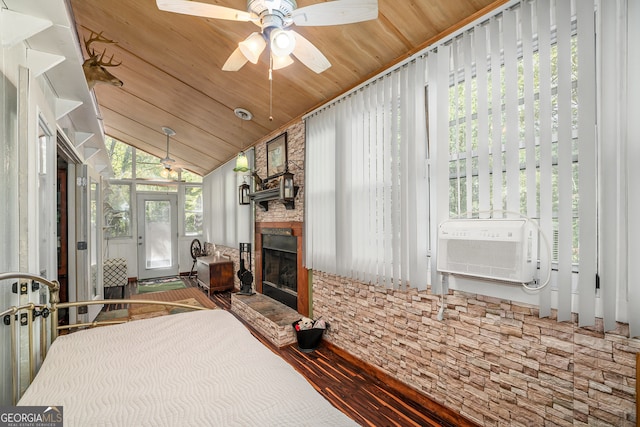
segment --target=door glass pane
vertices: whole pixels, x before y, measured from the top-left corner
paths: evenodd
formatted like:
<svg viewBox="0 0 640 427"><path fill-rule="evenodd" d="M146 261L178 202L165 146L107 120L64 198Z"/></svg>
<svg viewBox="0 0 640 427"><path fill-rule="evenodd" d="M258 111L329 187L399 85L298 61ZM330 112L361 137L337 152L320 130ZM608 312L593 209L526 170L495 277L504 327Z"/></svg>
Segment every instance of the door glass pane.
<svg viewBox="0 0 640 427"><path fill-rule="evenodd" d="M145 233L146 243L145 247L146 261L146 268L149 269L171 267L172 263L171 219L171 205L170 201L161 201L145 200Z"/></svg>

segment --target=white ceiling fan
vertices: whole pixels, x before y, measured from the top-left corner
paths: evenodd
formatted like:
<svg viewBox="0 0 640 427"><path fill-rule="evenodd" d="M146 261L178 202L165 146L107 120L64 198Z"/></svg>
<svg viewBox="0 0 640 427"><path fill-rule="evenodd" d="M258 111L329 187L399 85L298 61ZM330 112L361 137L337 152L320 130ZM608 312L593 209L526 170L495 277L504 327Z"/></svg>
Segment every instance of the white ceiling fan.
<svg viewBox="0 0 640 427"><path fill-rule="evenodd" d="M163 159L159 160L163 167L163 169L160 174L164 178L172 178L177 177L177 173L181 171L181 167L176 164L176 161L169 156L169 147L170 137L175 135L176 133L174 130L168 127L162 127L162 132L166 135L167 143L166 155Z"/></svg>
<svg viewBox="0 0 640 427"><path fill-rule="evenodd" d="M298 8L295 0L247 0L247 12L227 7L187 0L156 0L159 10L218 19L248 22L253 22L261 28L261 32L255 32L248 36L229 57L222 69L226 71L237 71L248 61L255 64L268 43L270 50L270 67L277 70L293 63L292 55L316 73L320 73L331 66L330 62L311 42L289 27L293 24L300 26L319 26L340 25L376 19L378 14L377 0L337 0L315 4Z"/></svg>

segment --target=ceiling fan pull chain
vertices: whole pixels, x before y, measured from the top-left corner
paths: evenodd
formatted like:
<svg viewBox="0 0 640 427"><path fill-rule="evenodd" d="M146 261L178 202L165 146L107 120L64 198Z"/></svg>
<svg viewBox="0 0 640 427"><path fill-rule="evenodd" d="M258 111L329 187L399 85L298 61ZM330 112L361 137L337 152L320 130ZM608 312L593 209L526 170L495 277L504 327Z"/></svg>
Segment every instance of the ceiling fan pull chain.
<svg viewBox="0 0 640 427"><path fill-rule="evenodd" d="M273 76L272 78L273 72L273 59L271 55L270 56L269 77L269 121L273 121L272 110L272 90Z"/></svg>

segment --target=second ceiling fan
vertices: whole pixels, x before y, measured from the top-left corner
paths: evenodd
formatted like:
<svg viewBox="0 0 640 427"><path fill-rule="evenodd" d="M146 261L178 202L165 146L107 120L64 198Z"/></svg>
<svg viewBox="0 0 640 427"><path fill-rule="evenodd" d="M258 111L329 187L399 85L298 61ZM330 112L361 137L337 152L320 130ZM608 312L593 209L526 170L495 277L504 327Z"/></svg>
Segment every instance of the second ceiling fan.
<svg viewBox="0 0 640 427"><path fill-rule="evenodd" d="M266 47L269 46L270 58L270 68L278 70L293 63L292 55L316 73L320 73L332 66L327 59L311 42L289 27L294 24L298 26L323 26L347 24L376 19L378 15L377 0L337 0L315 4L298 8L295 0L248 0L246 11L200 2L185 0L155 0L160 10L217 19L247 22L251 21L261 28L260 32L254 32L241 42L225 63L222 69L226 71L237 71L249 61L255 64Z"/></svg>

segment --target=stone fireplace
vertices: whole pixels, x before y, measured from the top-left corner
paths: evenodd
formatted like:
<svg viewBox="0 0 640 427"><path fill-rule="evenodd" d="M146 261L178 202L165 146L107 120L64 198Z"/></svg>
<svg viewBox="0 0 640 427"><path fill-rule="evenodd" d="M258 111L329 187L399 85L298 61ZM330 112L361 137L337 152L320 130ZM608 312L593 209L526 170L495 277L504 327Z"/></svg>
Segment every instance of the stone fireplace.
<svg viewBox="0 0 640 427"><path fill-rule="evenodd" d="M256 290L261 293L296 310L301 314L307 316L309 312L309 291L307 270L302 266L302 222L263 222L256 224L255 240L256 244L255 254Z"/></svg>

